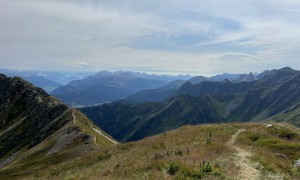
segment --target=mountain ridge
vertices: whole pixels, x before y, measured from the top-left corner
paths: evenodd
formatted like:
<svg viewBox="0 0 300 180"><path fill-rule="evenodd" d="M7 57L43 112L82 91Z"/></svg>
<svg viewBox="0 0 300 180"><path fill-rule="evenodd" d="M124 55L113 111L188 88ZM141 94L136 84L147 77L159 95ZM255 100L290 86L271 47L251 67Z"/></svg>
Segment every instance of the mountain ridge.
<svg viewBox="0 0 300 180"><path fill-rule="evenodd" d="M153 75L144 73L120 71L114 72L103 71L90 76L86 77L81 80L77 80L71 82L65 86L60 87L54 90L51 94L69 105L74 106L80 106L87 105L100 104L117 100L125 98L130 95L146 89L152 89L159 88L165 85L177 77Z"/></svg>
<svg viewBox="0 0 300 180"><path fill-rule="evenodd" d="M0 125L0 168L14 167L20 171L33 168L35 163L42 163L42 167L47 167L47 162L51 163L54 159L57 164L71 159L71 157L78 157L83 155L87 151L97 151L101 147L110 146L114 144L92 129L99 129L90 120L76 109L72 109L56 99L48 95L43 89L35 87L26 81L18 77L10 77L0 74ZM61 159L55 160L55 157L61 157Z"/></svg>
<svg viewBox="0 0 300 180"><path fill-rule="evenodd" d="M81 108L80 110L85 114L104 130L120 141L134 141L152 135L174 129L186 124L197 124L213 122L254 121L260 121L283 114L300 102L298 95L300 93L297 87L300 87L300 72L289 68L282 68L271 73L258 80L247 82L246 81L235 83L225 80L221 82L216 82L204 81L197 84L185 83L179 89L175 91L171 97L166 100L159 102L152 102L138 103L127 101L119 101L100 106ZM292 117L288 122L298 126L300 121ZM137 127L131 124L139 124ZM148 111L144 112L145 108Z"/></svg>
<svg viewBox="0 0 300 180"><path fill-rule="evenodd" d="M112 131L117 131L120 140L125 141L136 141L127 143L118 143L110 136L100 129L78 110L70 108L48 94L43 90L34 86L20 78L9 78L4 75L0 74L0 115L5 118L0 120L0 152L6 152L0 155L0 178L7 179L15 178L22 179L76 179L80 178L111 179L131 179L143 177L151 179L165 178L170 179L208 178L213 179L219 179L239 177L246 177L244 172L254 170L256 178L275 178L298 179L300 175L296 165L299 158L300 138L299 129L290 125L272 122L284 119L290 123L300 116L300 106L297 98L300 76L297 71L290 73L284 71L285 77L275 80L278 74L283 73L279 71L261 81L234 83L226 80L222 82L211 83L211 87L198 93L190 92L173 96L165 102L151 102L139 104L122 101L105 104L101 106L90 107L84 110L90 110L97 109L96 114L90 113L93 118L112 126ZM229 103L233 111L241 104L249 102L243 100L250 100L256 97L263 100L263 104L273 108L276 115L269 118L267 123L229 123L223 124L219 122L230 122L232 111L228 110L228 117L224 116ZM276 114L277 108L281 109L281 114ZM250 83L252 90L245 90ZM270 101L278 96L278 102ZM271 115L273 111L265 111ZM130 125L136 129L131 130ZM191 86L200 87L196 84Z"/></svg>

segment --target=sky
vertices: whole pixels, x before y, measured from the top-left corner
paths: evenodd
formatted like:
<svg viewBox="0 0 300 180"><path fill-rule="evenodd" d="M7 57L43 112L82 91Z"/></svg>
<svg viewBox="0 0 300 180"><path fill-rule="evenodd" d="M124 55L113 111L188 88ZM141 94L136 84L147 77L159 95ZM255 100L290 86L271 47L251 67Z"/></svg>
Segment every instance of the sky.
<svg viewBox="0 0 300 180"><path fill-rule="evenodd" d="M170 74L192 74L211 75L225 73L261 72L266 69L276 69L288 66L300 70L300 0L177 0L25 0L0 0L0 68L82 71L125 70Z"/></svg>

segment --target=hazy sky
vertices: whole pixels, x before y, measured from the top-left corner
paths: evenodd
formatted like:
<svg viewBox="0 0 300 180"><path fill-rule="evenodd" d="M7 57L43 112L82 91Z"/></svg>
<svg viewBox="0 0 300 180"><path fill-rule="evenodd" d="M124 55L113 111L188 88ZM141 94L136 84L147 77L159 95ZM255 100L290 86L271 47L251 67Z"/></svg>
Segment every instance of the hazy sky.
<svg viewBox="0 0 300 180"><path fill-rule="evenodd" d="M225 72L233 73L259 71L287 66L300 70L300 0L294 0L56 0L0 0L0 67L18 69L73 70L130 70L152 72L179 73L185 73L209 75Z"/></svg>

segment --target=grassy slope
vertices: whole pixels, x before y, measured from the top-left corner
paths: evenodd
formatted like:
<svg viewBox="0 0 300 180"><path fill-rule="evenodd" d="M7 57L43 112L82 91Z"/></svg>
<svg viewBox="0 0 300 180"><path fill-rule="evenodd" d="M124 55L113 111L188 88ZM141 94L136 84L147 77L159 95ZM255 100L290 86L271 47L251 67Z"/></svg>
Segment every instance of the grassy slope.
<svg viewBox="0 0 300 180"><path fill-rule="evenodd" d="M106 104L102 106L90 107L83 108L80 110L84 113L104 130L120 141L124 142L127 141L133 141L164 132L175 129L184 125L191 124L191 125L208 123L209 122L218 122L222 121L222 114L224 114L225 105L224 100L219 100L211 96L207 95L197 98L191 96L181 95L162 103L146 103L142 104L116 103Z"/></svg>
<svg viewBox="0 0 300 180"><path fill-rule="evenodd" d="M96 144L100 147L109 147L113 145L113 143L106 138L101 135L94 130L95 129L100 130L97 126L84 115L79 111L75 109L73 109L74 117L75 115L76 119L75 125L81 127L86 133L95 137ZM101 131L104 135L114 140L114 138L113 138L109 135L103 131Z"/></svg>
<svg viewBox="0 0 300 180"><path fill-rule="evenodd" d="M268 128L265 126L258 126L247 131L239 136L237 141L239 145L253 152L252 160L261 164L264 168L261 169L266 176L269 173L280 173L287 176L286 178L291 179L296 179L300 178L300 169L293 166L293 161L300 159L300 130L288 124L280 123L271 123L275 126Z"/></svg>
<svg viewBox="0 0 300 180"><path fill-rule="evenodd" d="M213 179L233 178L238 174L239 169L233 161L234 157L234 150L229 147L226 143L234 133L241 129L246 129L246 131L240 134L237 142L239 146L249 150L253 153L252 160L258 162L264 166L263 171L265 176L274 173L282 175L288 179L293 179L300 178L300 174L299 169L294 168L292 164L295 159L300 158L299 150L300 144L299 129L281 124L276 124L273 129L268 129L265 124L251 123L241 124L233 124L206 125L198 126L185 126L173 131L151 137L135 142L120 144L114 147L107 147L102 149L102 151L94 151L89 153L85 156L76 158L69 162L52 165L50 163L47 168L33 172L23 177L28 178L73 178L78 179L82 178L97 179L160 179L165 178L169 179L196 178L203 177ZM275 153L286 154L287 158L280 157ZM205 167L199 165L205 161ZM10 172L10 168L1 173ZM210 166L213 169L205 168Z"/></svg>
<svg viewBox="0 0 300 180"><path fill-rule="evenodd" d="M268 119L269 120L273 120L277 122L286 122L294 125L298 127L300 127L300 108L298 107L292 110L288 111L287 111L283 113L276 115L275 116Z"/></svg>
<svg viewBox="0 0 300 180"><path fill-rule="evenodd" d="M115 145L104 136L96 132L92 127L97 128L92 122L76 109L71 109L56 99L48 95L46 92L19 78L8 78L0 73L0 125L0 179L7 178L20 178L29 174L38 173L50 167L57 167L62 163L67 163L75 158L84 156L93 152L101 151L101 148L108 148ZM74 115L76 121L74 124Z"/></svg>
<svg viewBox="0 0 300 180"><path fill-rule="evenodd" d="M29 174L37 174L40 176L44 176L43 172L47 171L48 168L55 168L53 169L61 168L60 166L65 163L69 163L75 159L97 152L101 151L101 148L109 148L115 145L105 138L94 131L91 127L93 127L99 130L96 126L81 113L78 111L69 109L59 118L65 119L69 122L60 129L60 130L49 137L44 141L36 146L30 149L23 149L19 156L10 164L6 166L0 170L0 179L5 178L11 179L12 178L21 178L25 177ZM77 134L76 138L62 148L59 152L48 155L47 154L52 147L57 143L58 139L66 134L72 133L73 131ZM72 112L76 118L76 122L74 126Z"/></svg>

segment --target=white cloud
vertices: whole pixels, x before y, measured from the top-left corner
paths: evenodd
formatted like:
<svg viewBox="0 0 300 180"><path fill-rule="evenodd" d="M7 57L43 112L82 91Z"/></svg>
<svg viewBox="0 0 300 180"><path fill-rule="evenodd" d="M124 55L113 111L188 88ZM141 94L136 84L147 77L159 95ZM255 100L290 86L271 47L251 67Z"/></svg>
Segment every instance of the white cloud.
<svg viewBox="0 0 300 180"><path fill-rule="evenodd" d="M76 65L85 67L83 66L90 66L90 64L86 62L78 62L76 63L74 64Z"/></svg>
<svg viewBox="0 0 300 180"><path fill-rule="evenodd" d="M241 0L217 1L192 0L182 1L177 0L153 1L117 0L113 1L107 0L98 1L94 0L81 1L59 0L60 1L32 0L22 1L0 0L0 67L17 68L27 68L74 69L83 68L87 70L142 69L148 69L152 71L169 71L188 73L210 74L224 72L253 71L284 66L300 67L299 57L300 25L299 21L300 13L300 1L294 0Z"/></svg>

